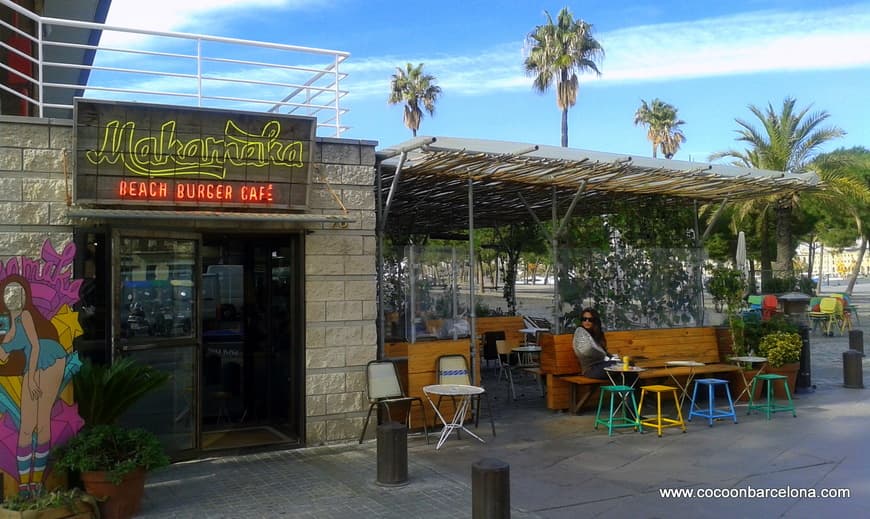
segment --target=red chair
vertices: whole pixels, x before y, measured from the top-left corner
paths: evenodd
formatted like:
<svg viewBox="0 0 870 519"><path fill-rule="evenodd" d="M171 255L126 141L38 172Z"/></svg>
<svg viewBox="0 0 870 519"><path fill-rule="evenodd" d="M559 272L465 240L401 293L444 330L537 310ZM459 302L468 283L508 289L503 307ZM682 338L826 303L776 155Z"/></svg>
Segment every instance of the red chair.
<svg viewBox="0 0 870 519"><path fill-rule="evenodd" d="M769 320L772 316L778 312L778 306L779 306L777 297L773 295L765 295L762 300L761 310L762 314L762 320Z"/></svg>

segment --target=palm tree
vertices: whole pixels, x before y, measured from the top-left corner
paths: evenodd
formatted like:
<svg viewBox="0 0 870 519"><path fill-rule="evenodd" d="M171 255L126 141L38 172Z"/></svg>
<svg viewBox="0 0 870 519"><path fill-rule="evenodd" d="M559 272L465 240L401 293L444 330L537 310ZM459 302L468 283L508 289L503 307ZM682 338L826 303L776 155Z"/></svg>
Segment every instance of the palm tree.
<svg viewBox="0 0 870 519"><path fill-rule="evenodd" d="M731 156L735 165L795 173L804 173L822 145L846 133L836 126L820 127L831 116L825 111L809 113L810 106L795 110L796 100L789 97L783 100L781 111L777 113L770 102L765 112L753 105L749 105L749 109L762 124L761 130L741 119L735 119L739 127L737 140L747 143L749 147L742 151L732 149L712 154L709 161ZM798 194L788 197L771 199L765 206L765 212L771 209L775 210L777 254L776 269L788 276L794 275L792 261L794 250L791 228L792 212L800 203ZM771 267L763 264L762 269Z"/></svg>
<svg viewBox="0 0 870 519"><path fill-rule="evenodd" d="M415 138L423 116L421 104L430 115L434 115L435 104L442 92L441 88L435 84L437 78L423 72L423 62L415 66L408 62L404 70L400 67L396 67L396 73L392 75L389 100L389 104L404 103L404 125L410 129Z"/></svg>
<svg viewBox="0 0 870 519"><path fill-rule="evenodd" d="M678 150L681 144L687 140L679 126L686 123L677 117L678 110L672 105L656 98L648 104L644 99L635 114L634 125L647 125L647 137L652 144L652 157L657 158L657 148L661 148L663 155L670 160Z"/></svg>
<svg viewBox="0 0 870 519"><path fill-rule="evenodd" d="M561 143L563 147L568 147L568 109L575 105L579 89L578 73L590 70L601 76L597 65L604 56L604 51L599 43L592 35L592 25L580 19L575 20L566 6L559 12L555 25L549 13L545 11L548 23L536 27L527 37L527 44L531 48L524 64L527 75L534 76L533 88L540 93L546 92L555 83L557 106L562 110Z"/></svg>

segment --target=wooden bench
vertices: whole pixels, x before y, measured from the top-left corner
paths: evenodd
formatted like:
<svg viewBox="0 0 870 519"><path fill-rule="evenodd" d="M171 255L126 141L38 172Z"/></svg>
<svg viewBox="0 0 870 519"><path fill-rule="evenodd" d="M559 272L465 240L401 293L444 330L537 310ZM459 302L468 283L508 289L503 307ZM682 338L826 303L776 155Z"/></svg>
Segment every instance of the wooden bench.
<svg viewBox="0 0 870 519"><path fill-rule="evenodd" d="M697 375L737 372L740 368L734 364L721 362L730 352L730 344L727 340L727 333L712 327L647 329L606 332L608 350L614 354L631 357L633 364L648 369L638 374L641 380L681 378ZM549 409L569 409L576 414L597 393L598 387L610 381L589 378L581 375L582 369L572 348L573 334L552 335L544 333L541 340L541 372L546 375L548 387L547 404ZM705 365L695 367L682 366L666 367L667 361L696 361Z"/></svg>

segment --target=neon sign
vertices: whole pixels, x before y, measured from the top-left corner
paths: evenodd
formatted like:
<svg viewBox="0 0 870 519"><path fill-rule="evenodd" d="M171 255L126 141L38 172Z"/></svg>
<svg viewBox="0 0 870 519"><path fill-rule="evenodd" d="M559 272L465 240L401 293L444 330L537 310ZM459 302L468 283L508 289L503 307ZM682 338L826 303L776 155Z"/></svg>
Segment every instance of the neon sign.
<svg viewBox="0 0 870 519"><path fill-rule="evenodd" d="M140 137L137 133L135 121L123 123L117 119L108 123L103 133L102 144L98 150L89 150L85 155L88 161L95 165L105 162L116 164L119 160L132 174L150 177L203 175L221 179L226 178L225 162L235 165L260 168L272 165L302 168L303 144L299 141L283 143L278 140L281 130L280 122L273 120L266 123L259 134L248 133L240 129L234 121L227 120L223 140L212 137L195 138L184 141L177 139L176 121L165 121L157 135Z"/></svg>
<svg viewBox="0 0 870 519"><path fill-rule="evenodd" d="M310 163L314 160L316 119L270 113L231 112L222 110L76 99L76 171L75 202L90 205L136 205L145 208L177 207L256 208L308 210Z"/></svg>
<svg viewBox="0 0 870 519"><path fill-rule="evenodd" d="M118 196L123 199L132 200L189 202L226 202L259 203L271 204L274 199L273 193L275 187L271 184L242 184L238 186L225 183L176 183L173 188L168 182L158 181L149 181L121 180L118 186Z"/></svg>

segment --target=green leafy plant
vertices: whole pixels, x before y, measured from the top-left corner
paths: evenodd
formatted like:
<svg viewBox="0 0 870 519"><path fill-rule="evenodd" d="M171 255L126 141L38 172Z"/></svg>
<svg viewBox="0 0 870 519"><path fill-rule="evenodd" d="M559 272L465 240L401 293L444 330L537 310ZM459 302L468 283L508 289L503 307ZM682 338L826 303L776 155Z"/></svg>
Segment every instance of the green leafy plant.
<svg viewBox="0 0 870 519"><path fill-rule="evenodd" d="M736 269L721 267L712 268L711 276L707 284L707 288L713 298L717 309L722 309L723 305L726 313L726 322L731 333L732 345L732 350L736 356L745 355L748 350L746 345L745 322L739 312L744 308L746 302L743 298L747 285L742 272Z"/></svg>
<svg viewBox="0 0 870 519"><path fill-rule="evenodd" d="M169 461L160 442L154 434L144 429L137 428L133 429L124 428L116 425L98 425L84 428L66 444L59 448L54 455L56 459L56 467L83 472L105 471L113 483L118 484L124 476L139 468L148 471L168 465Z"/></svg>
<svg viewBox="0 0 870 519"><path fill-rule="evenodd" d="M707 288L713 298L715 304L719 307L724 306L725 310L730 314L737 312L743 307L743 296L746 290L746 283L741 271L736 269L721 267L716 267L712 269L711 276L707 284Z"/></svg>
<svg viewBox="0 0 870 519"><path fill-rule="evenodd" d="M768 364L772 367L781 367L786 364L800 361L802 342L799 334L790 332L775 332L770 334L763 336L759 344L759 354L768 358Z"/></svg>
<svg viewBox="0 0 870 519"><path fill-rule="evenodd" d="M70 489L62 489L35 494L20 493L14 496L7 498L3 503L2 507L7 510L22 512L27 511L49 510L55 508L65 508L72 511L75 511L82 507L82 503L94 510L96 507L96 500L91 496L85 493L80 488L74 488Z"/></svg>
<svg viewBox="0 0 870 519"><path fill-rule="evenodd" d="M798 327L781 314L777 314L766 320L762 320L758 313L750 313L743 318L744 324L745 350L749 352L754 351L760 354L760 342L763 337L777 332L794 333L798 333Z"/></svg>
<svg viewBox="0 0 870 519"><path fill-rule="evenodd" d="M98 365L86 360L77 374L73 377L74 391L80 415L87 425L91 426L114 423L133 405L145 395L159 388L169 380L170 375L129 358L123 358L110 365Z"/></svg>

